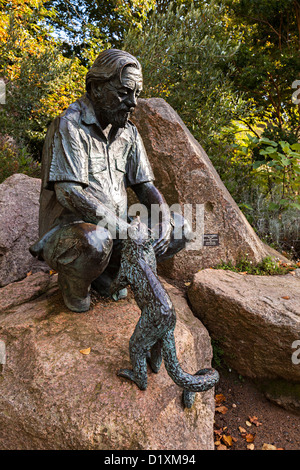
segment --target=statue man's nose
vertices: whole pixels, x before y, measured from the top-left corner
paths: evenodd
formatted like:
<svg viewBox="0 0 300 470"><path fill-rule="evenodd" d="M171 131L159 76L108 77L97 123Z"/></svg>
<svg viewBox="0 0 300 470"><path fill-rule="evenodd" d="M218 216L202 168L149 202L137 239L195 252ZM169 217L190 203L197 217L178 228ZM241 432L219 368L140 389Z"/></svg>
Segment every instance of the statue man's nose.
<svg viewBox="0 0 300 470"><path fill-rule="evenodd" d="M132 94L131 97L130 95L127 101L127 103L129 107L134 107L132 108L136 107L137 103L137 97L136 99L135 95Z"/></svg>

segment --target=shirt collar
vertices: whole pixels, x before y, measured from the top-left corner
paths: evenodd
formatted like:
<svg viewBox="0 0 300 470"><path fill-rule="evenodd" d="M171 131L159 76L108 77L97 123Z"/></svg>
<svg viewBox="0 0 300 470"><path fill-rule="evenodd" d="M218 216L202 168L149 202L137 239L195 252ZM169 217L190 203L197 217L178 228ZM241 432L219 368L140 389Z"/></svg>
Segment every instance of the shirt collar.
<svg viewBox="0 0 300 470"><path fill-rule="evenodd" d="M94 109L91 101L87 94L86 94L82 97L81 102L82 110L82 115L81 117L82 121L89 125L94 124L98 125L101 129L101 127L96 117Z"/></svg>

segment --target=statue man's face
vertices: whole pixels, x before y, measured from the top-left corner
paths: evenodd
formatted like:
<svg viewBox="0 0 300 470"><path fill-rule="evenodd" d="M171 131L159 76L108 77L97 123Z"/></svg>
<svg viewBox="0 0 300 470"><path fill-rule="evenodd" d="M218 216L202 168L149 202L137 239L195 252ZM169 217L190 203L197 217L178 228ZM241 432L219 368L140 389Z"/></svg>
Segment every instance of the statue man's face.
<svg viewBox="0 0 300 470"><path fill-rule="evenodd" d="M137 69L131 66L127 66L122 70L121 80L118 78L97 86L93 83L91 96L93 103L96 115L103 129L106 128L108 124L112 124L113 127L125 127L126 124L137 103L137 99L142 90L142 85L143 85L141 72Z"/></svg>

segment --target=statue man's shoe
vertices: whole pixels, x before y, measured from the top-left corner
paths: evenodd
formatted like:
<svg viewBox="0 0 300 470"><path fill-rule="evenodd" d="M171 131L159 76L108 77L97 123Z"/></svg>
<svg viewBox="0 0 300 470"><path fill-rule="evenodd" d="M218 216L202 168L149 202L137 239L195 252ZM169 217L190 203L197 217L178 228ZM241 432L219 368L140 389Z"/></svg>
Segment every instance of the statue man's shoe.
<svg viewBox="0 0 300 470"><path fill-rule="evenodd" d="M67 308L74 312L81 313L89 310L91 300L89 290L89 287L87 295L81 297L79 294L81 289L79 285L81 281L77 282L69 279L65 276L59 273L58 278L58 284L62 294L64 302Z"/></svg>

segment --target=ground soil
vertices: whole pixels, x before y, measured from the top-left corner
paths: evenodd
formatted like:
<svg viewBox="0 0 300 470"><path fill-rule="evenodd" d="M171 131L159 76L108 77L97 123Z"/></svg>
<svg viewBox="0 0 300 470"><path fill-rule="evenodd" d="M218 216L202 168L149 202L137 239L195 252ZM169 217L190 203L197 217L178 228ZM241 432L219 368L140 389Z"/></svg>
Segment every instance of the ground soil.
<svg viewBox="0 0 300 470"><path fill-rule="evenodd" d="M220 381L215 390L217 399L216 406L225 406L229 410L223 414L216 411L215 418L215 442L221 442L222 447L218 450L246 450L250 443L241 434L239 427L244 428L248 434L255 435L253 442L254 450L261 450L264 444L270 444L274 446L278 449L291 450L300 450L300 416L284 409L269 401L256 387L250 380L241 377L233 371L230 372L225 366L219 369L220 374ZM257 426L253 423L250 427L246 422L250 423L249 417L258 417L258 422L262 424ZM234 439L231 446L225 443L228 439L224 441L222 436L232 436ZM223 398L217 395L223 395L225 399L219 404L218 399ZM249 435L248 439L253 440ZM222 407L221 411L226 411ZM216 449L220 448L217 444Z"/></svg>

